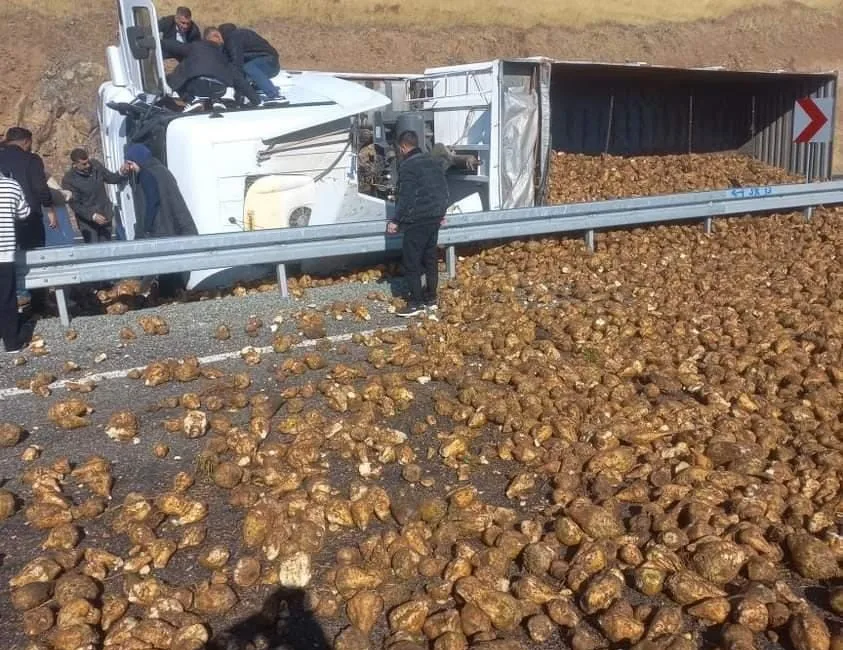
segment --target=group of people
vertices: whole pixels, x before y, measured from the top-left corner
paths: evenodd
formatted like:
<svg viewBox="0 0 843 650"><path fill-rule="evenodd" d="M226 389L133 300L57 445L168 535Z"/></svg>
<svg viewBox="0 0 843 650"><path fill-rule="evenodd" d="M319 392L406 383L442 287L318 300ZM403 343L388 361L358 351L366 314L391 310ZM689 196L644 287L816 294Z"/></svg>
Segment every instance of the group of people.
<svg viewBox="0 0 843 650"><path fill-rule="evenodd" d="M129 144L124 154L125 163L117 172L110 171L84 149L76 148L70 154L70 166L59 185L48 176L42 158L32 151L33 134L22 126L8 129L0 146L0 335L6 352L19 352L26 344L26 321L20 316L15 261L16 251L27 251L46 246L46 227L57 229L59 225L56 209L56 192L68 204L70 224L86 243L112 241L117 215L106 190L106 184L122 185L130 181L135 188L136 208L135 238L195 235L199 232L171 171L143 144ZM182 274L158 275L152 289L162 297L175 296L184 286L186 277ZM31 312L42 312L47 308L47 289L33 289L30 295Z"/></svg>
<svg viewBox="0 0 843 650"><path fill-rule="evenodd" d="M193 20L189 7L178 7L174 15L162 17L158 23L163 57L178 60L178 65L167 78L168 84L187 104L186 111L199 110L205 106L205 99L213 96L213 85L220 85L234 90L236 104L241 105L244 98L253 106L275 106L287 103L271 80L281 71L278 52L269 42L253 30L228 23L215 27L206 27L203 32Z"/></svg>

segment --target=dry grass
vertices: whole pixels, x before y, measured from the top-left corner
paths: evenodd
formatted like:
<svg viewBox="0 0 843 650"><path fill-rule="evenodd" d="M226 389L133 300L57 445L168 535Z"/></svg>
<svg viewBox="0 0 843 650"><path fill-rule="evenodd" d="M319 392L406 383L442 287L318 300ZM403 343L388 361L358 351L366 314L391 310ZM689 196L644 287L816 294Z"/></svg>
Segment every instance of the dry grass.
<svg viewBox="0 0 843 650"><path fill-rule="evenodd" d="M255 26L264 20L291 19L329 25L354 24L391 24L438 26L476 24L527 27L546 25L581 27L606 22L634 25L642 25L665 21L678 22L719 18L741 10L755 7L797 4L821 10L840 10L840 0L803 0L795 3L788 0L699 0L695 2L682 2L678 0L538 0L516 3L509 0L464 0L456 3L450 0L258 0L231 2L227 0L184 0L193 10L200 25L229 21ZM14 8L30 10L46 16L82 16L114 7L110 0L1 0ZM172 12L177 3L158 2L157 8L161 15Z"/></svg>

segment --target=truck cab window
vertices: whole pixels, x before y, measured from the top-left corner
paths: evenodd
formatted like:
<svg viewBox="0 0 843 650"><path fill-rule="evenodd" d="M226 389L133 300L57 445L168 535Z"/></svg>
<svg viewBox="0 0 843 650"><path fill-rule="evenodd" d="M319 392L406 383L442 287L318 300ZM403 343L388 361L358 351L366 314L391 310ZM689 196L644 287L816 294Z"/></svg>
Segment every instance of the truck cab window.
<svg viewBox="0 0 843 650"><path fill-rule="evenodd" d="M143 89L145 92L151 94L159 94L162 86L156 59L156 49L152 48L145 58L139 59ZM158 40L157 26L152 26L151 16L149 10L145 7L133 7L133 19L134 25L138 27L146 34L153 38L153 42Z"/></svg>

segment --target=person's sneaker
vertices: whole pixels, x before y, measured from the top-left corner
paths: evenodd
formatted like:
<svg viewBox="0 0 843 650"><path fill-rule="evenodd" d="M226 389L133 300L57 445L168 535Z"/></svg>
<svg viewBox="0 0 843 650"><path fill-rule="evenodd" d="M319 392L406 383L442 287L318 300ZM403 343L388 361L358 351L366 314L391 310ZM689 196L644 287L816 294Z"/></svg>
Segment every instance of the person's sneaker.
<svg viewBox="0 0 843 650"><path fill-rule="evenodd" d="M406 306L400 309L395 312L397 316L406 318L426 313L423 305L408 303Z"/></svg>
<svg viewBox="0 0 843 650"><path fill-rule="evenodd" d="M11 355L20 354L26 351L29 346L22 343L18 343L17 347L11 348L4 348L5 353Z"/></svg>
<svg viewBox="0 0 843 650"><path fill-rule="evenodd" d="M187 113L198 112L204 110L204 102L196 100L183 108L182 113Z"/></svg>
<svg viewBox="0 0 843 650"><path fill-rule="evenodd" d="M218 111L223 111L227 110L227 105L222 102L218 101L214 101L212 105L213 110Z"/></svg>
<svg viewBox="0 0 843 650"><path fill-rule="evenodd" d="M434 312L438 310L438 300L435 298L433 298L425 301L425 305L426 309Z"/></svg>
<svg viewBox="0 0 843 650"><path fill-rule="evenodd" d="M285 106L289 105L289 100L282 96L274 98L262 98L259 106L268 108Z"/></svg>

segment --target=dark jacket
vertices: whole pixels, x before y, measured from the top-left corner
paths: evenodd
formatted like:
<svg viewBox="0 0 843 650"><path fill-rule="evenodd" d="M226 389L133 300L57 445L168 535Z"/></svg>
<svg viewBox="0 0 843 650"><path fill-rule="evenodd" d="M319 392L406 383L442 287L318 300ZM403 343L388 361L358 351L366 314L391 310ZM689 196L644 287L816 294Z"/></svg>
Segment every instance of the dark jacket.
<svg viewBox="0 0 843 650"><path fill-rule="evenodd" d="M133 144L127 148L125 158L138 164L141 169L137 179L141 192L135 192L137 210L136 237L163 237L193 235L198 234L195 223L180 191L177 182L170 171L143 145Z"/></svg>
<svg viewBox="0 0 843 650"><path fill-rule="evenodd" d="M26 151L15 145L0 145L0 174L13 178L21 185L30 208L30 217L41 220L42 214L42 206L52 207L54 203L52 194L47 184L47 178L43 162L39 155Z"/></svg>
<svg viewBox="0 0 843 650"><path fill-rule="evenodd" d="M169 85L175 92L182 92L185 86L190 80L203 76L213 78L234 89L239 94L247 97L254 104L260 102L255 91L245 79L241 70L230 63L222 47L208 41L200 41L188 44L176 43L173 47L176 52L184 57L167 79Z"/></svg>
<svg viewBox="0 0 843 650"><path fill-rule="evenodd" d="M171 15L160 18L158 22L158 28L161 39L162 53L164 58L173 58L181 60L177 49L172 46L181 44L177 39L178 30L175 21L175 16ZM186 44L202 40L200 28L194 21L188 33L184 35Z"/></svg>
<svg viewBox="0 0 843 650"><path fill-rule="evenodd" d="M113 221L113 206L106 192L105 184L120 184L128 179L119 174L111 172L104 167L99 161L91 159L90 174L83 174L73 168L67 171L61 183L63 188L72 192L73 196L69 203L79 221L85 225L95 228L100 227L93 219L93 215L98 213L107 218L109 222Z"/></svg>
<svg viewBox="0 0 843 650"><path fill-rule="evenodd" d="M443 218L450 203L449 189L443 166L440 161L414 148L399 165L398 174L397 200L394 221L401 226L439 221Z"/></svg>
<svg viewBox="0 0 843 650"><path fill-rule="evenodd" d="M254 31L246 28L233 28L229 26L221 26L220 30L225 42L225 49L231 62L240 70L246 62L261 57L271 57L277 64L279 60L278 52L269 42Z"/></svg>

